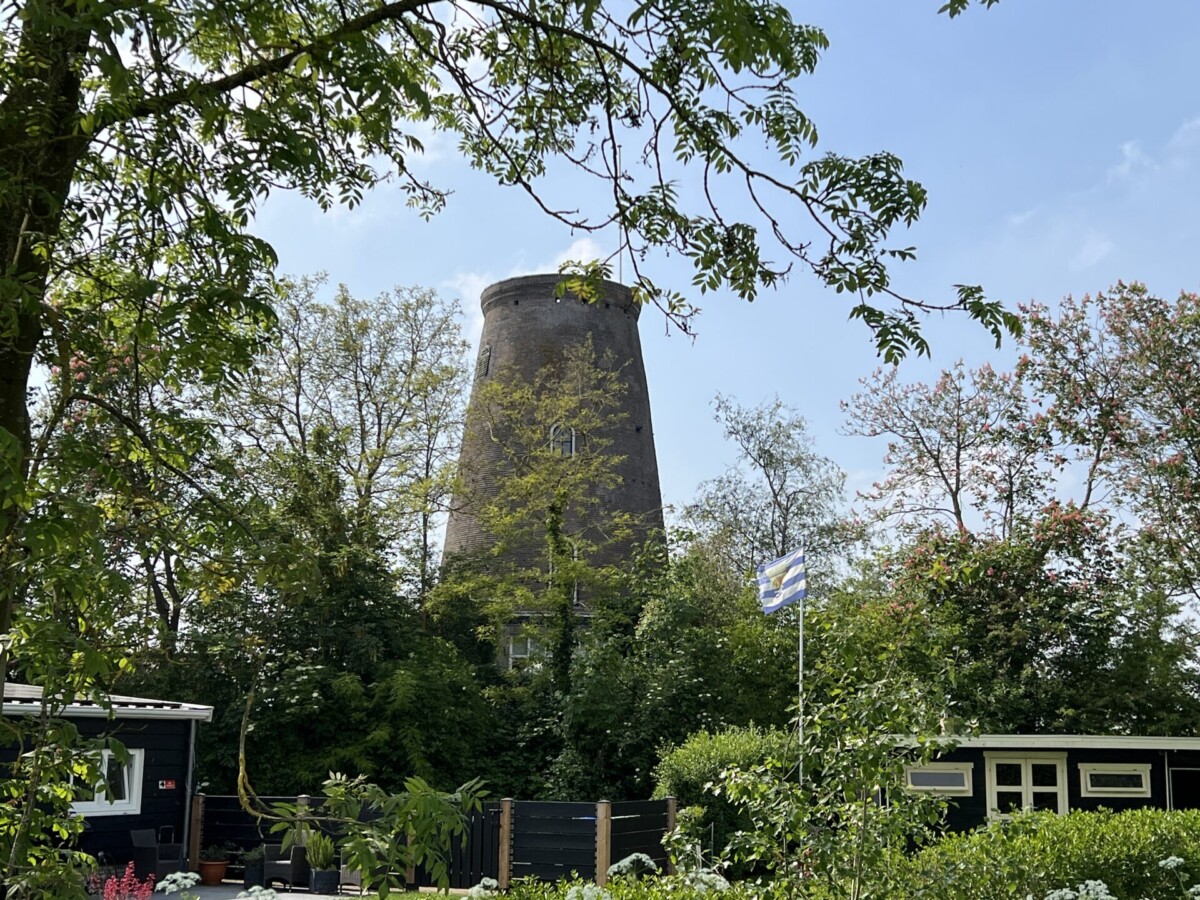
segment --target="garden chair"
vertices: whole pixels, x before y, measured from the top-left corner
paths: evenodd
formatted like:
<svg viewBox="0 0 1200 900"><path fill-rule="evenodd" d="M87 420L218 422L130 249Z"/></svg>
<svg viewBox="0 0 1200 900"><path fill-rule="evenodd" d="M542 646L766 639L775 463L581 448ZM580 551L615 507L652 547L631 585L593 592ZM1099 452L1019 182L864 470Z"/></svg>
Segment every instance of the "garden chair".
<svg viewBox="0 0 1200 900"><path fill-rule="evenodd" d="M166 875L185 870L184 846L180 843L159 843L155 829L136 829L130 831L132 850L131 858L135 866L135 871L139 878L144 879L152 874L157 882L162 880Z"/></svg>

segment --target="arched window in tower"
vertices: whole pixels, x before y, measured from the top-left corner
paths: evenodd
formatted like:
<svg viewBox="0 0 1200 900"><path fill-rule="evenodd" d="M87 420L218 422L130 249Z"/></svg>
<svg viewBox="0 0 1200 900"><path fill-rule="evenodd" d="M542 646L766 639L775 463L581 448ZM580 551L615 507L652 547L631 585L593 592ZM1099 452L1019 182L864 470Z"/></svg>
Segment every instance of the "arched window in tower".
<svg viewBox="0 0 1200 900"><path fill-rule="evenodd" d="M576 433L573 427L558 424L551 427L550 432L550 448L553 453L564 457L576 455Z"/></svg>

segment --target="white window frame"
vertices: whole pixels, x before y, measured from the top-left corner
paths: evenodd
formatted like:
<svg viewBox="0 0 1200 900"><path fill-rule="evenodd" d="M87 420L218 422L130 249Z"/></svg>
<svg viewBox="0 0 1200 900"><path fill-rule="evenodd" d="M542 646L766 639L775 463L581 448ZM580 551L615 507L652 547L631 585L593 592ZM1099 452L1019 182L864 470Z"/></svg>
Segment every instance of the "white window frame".
<svg viewBox="0 0 1200 900"><path fill-rule="evenodd" d="M1152 766L1148 763L1082 763L1078 765L1080 775L1081 797L1151 797L1150 771ZM1140 774L1142 782L1141 788L1091 787L1090 778L1092 774Z"/></svg>
<svg viewBox="0 0 1200 900"><path fill-rule="evenodd" d="M125 799L108 802L106 786L102 783L96 786L93 800L79 800L72 803L72 809L75 814L95 817L100 816L133 815L140 814L141 808L145 753L144 749L127 749L129 760L123 766L126 783ZM112 750L101 750L101 755L98 766L100 772L106 772L110 760L116 757Z"/></svg>
<svg viewBox="0 0 1200 900"><path fill-rule="evenodd" d="M919 766L905 766L905 783L907 788L912 791L931 793L949 796L972 796L974 791L973 784L973 764L969 762L934 762ZM963 777L963 785L955 787L924 785L913 784L912 775L921 772L961 773Z"/></svg>
<svg viewBox="0 0 1200 900"><path fill-rule="evenodd" d="M576 431L574 427L557 424L550 427L550 437L549 444L552 451L558 455L573 457L576 453L577 447ZM562 452L567 442L559 437L559 433L568 428L570 431L569 453Z"/></svg>
<svg viewBox="0 0 1200 900"><path fill-rule="evenodd" d="M516 669L518 664L525 664L542 653L542 647L535 637L523 632L518 631L509 635L506 643L507 666L508 670ZM519 654L514 651L514 644L522 639L525 643L525 652Z"/></svg>
<svg viewBox="0 0 1200 900"><path fill-rule="evenodd" d="M1034 790L1032 783L1032 763L1044 764L1053 763L1057 765L1057 782L1058 814L1066 814L1069 810L1069 794L1067 788L1066 753L984 752L988 819L1011 819L1011 814L998 812L996 769L996 764L1022 764L1022 782L1021 789L1023 796L1022 809L1031 809ZM1005 785L1002 790L1009 793L1015 788ZM1041 788L1037 793L1050 793L1048 789Z"/></svg>

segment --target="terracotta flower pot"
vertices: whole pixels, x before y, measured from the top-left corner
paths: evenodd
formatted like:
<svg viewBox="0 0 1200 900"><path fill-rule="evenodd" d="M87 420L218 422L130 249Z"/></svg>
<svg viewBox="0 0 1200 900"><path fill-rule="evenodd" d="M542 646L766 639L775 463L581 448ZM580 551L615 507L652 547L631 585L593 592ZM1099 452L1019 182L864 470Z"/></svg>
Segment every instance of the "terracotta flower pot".
<svg viewBox="0 0 1200 900"><path fill-rule="evenodd" d="M201 878L201 884L210 886L221 884L225 876L229 863L227 860L219 861L205 861L201 860L198 865Z"/></svg>

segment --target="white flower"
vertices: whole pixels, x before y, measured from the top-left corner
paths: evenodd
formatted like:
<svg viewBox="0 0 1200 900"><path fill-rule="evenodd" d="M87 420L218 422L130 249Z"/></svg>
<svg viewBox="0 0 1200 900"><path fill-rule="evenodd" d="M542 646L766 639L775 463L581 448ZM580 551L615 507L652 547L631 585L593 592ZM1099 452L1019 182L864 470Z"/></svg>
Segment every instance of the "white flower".
<svg viewBox="0 0 1200 900"><path fill-rule="evenodd" d="M155 891L161 891L168 894L178 892L192 888L199 882L200 878L199 874L194 872L174 872L165 876L155 887Z"/></svg>
<svg viewBox="0 0 1200 900"><path fill-rule="evenodd" d="M569 889L566 895L566 900L611 900L611 896L609 892L592 883L576 884Z"/></svg>
<svg viewBox="0 0 1200 900"><path fill-rule="evenodd" d="M698 894L703 895L710 893L722 893L728 890L730 886L727 880L715 872L704 870L696 870L688 873L685 877L687 882Z"/></svg>
<svg viewBox="0 0 1200 900"><path fill-rule="evenodd" d="M1158 863L1159 867L1168 870L1174 870L1183 865L1185 861L1181 858L1177 856L1171 856L1162 860Z"/></svg>
<svg viewBox="0 0 1200 900"><path fill-rule="evenodd" d="M255 885L246 890L241 891L237 896L237 900L274 900L278 895L274 889L262 886Z"/></svg>
<svg viewBox="0 0 1200 900"><path fill-rule="evenodd" d="M495 879L488 877L484 877L478 884L469 889L466 896L472 900L483 900L495 894L499 889L499 883Z"/></svg>

